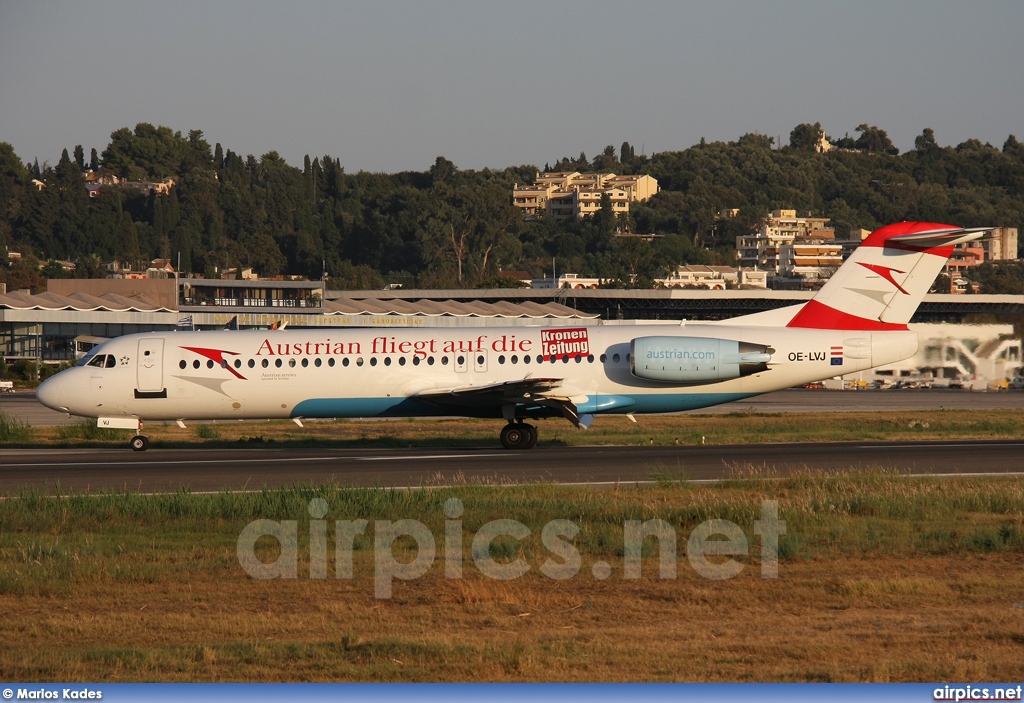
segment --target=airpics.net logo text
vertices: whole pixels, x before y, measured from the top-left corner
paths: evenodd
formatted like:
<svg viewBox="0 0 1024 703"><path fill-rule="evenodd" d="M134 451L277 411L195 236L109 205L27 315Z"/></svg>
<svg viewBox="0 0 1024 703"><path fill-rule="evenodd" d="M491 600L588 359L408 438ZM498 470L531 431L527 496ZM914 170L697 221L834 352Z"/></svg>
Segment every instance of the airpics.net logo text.
<svg viewBox="0 0 1024 703"><path fill-rule="evenodd" d="M375 596L383 600L391 597L395 580L410 581L424 576L438 559L437 539L427 526L416 519L373 520L373 568ZM299 520L257 519L244 527L237 540L237 559L247 574L256 579L299 579ZM357 537L365 539L371 521L364 519L330 521L323 519L330 510L326 500L316 497L309 502L309 579L328 579L329 541L334 541L334 578L353 579ZM709 519L696 526L685 539L685 556L691 568L701 577L717 580L734 578L746 567L737 557L750 555L750 544L742 528L729 520ZM676 579L679 533L668 521L656 519L624 521L622 528L621 574L624 579L640 579L644 544L649 539L656 545L659 578ZM499 519L486 522L470 538L471 565L484 576L496 580L509 580L525 576L532 568L518 548L503 559L495 558L493 546L498 540L521 542L534 534L528 526L514 519ZM583 568L583 556L573 541L582 529L571 520L559 519L548 521L540 530L541 542L548 555L537 568L543 575L556 581L577 577ZM761 578L778 578L780 537L786 533L786 523L779 519L778 501L762 500L759 519L753 521L753 534L759 538ZM465 507L459 498L449 498L444 505L444 530L441 556L446 579L458 579L463 577L466 532L461 517ZM257 554L257 541L268 537L278 544L277 556L271 561L262 561ZM613 565L606 561L594 561L590 569L593 579L606 580L613 574ZM414 544L415 557L406 562L396 558L396 546L401 546L404 558Z"/></svg>

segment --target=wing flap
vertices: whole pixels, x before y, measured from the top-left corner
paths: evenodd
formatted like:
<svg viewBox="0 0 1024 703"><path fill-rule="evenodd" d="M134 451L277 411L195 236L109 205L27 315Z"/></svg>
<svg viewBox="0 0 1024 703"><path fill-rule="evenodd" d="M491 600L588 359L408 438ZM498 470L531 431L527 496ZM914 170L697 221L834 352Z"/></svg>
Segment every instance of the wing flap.
<svg viewBox="0 0 1024 703"><path fill-rule="evenodd" d="M553 378L528 378L517 380L500 382L476 386L463 386L446 389L431 389L414 394L416 398L441 405L471 407L489 407L513 410L512 415L506 415L510 420L514 413L515 406L525 405L549 408L567 419L578 427L583 425L575 403L566 395L550 394L562 387L563 379Z"/></svg>

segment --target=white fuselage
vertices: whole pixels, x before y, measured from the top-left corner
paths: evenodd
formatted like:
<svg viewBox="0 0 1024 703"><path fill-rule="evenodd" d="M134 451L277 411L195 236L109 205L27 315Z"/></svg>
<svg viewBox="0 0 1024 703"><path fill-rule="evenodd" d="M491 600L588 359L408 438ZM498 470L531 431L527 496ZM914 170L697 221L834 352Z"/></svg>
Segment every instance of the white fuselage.
<svg viewBox="0 0 1024 703"><path fill-rule="evenodd" d="M574 328L536 327L451 329L292 329L281 331L217 331L156 333L118 337L95 348L79 365L52 378L39 388L39 399L48 406L84 417L184 420L449 415L502 417L502 407L484 403L432 402L437 395L451 390L453 399L474 388L528 379L558 379L558 385L543 395L571 400L580 414L670 412L705 407L902 360L917 352L917 334L909 331L850 331L706 323L671 325L598 325ZM715 382L677 383L648 380L633 375L629 355L634 338L668 336L736 340L770 347L767 370ZM554 414L542 404L535 406L520 402L518 415L538 418Z"/></svg>

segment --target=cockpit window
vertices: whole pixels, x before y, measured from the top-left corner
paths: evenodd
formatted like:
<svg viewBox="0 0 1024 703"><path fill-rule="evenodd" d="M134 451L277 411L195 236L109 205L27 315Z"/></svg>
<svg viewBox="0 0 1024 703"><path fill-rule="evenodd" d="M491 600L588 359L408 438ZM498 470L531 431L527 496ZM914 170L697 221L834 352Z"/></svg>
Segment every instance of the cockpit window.
<svg viewBox="0 0 1024 703"><path fill-rule="evenodd" d="M95 356L88 360L85 364L87 366L99 368L113 368L116 364L116 358L111 355L100 354Z"/></svg>

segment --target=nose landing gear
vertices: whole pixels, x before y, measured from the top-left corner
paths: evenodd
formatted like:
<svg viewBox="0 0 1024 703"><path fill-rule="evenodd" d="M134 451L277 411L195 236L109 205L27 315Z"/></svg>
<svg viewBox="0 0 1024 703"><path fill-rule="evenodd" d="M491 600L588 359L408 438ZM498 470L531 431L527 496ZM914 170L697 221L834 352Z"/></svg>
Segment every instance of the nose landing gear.
<svg viewBox="0 0 1024 703"><path fill-rule="evenodd" d="M538 431L536 427L522 422L511 422L501 430L500 438L503 448L511 450L522 450L531 449L537 444L538 438Z"/></svg>
<svg viewBox="0 0 1024 703"><path fill-rule="evenodd" d="M141 420L139 423L139 427L136 431L137 433L130 441L130 446L133 451L145 451L148 447L149 441L147 437L141 434Z"/></svg>

